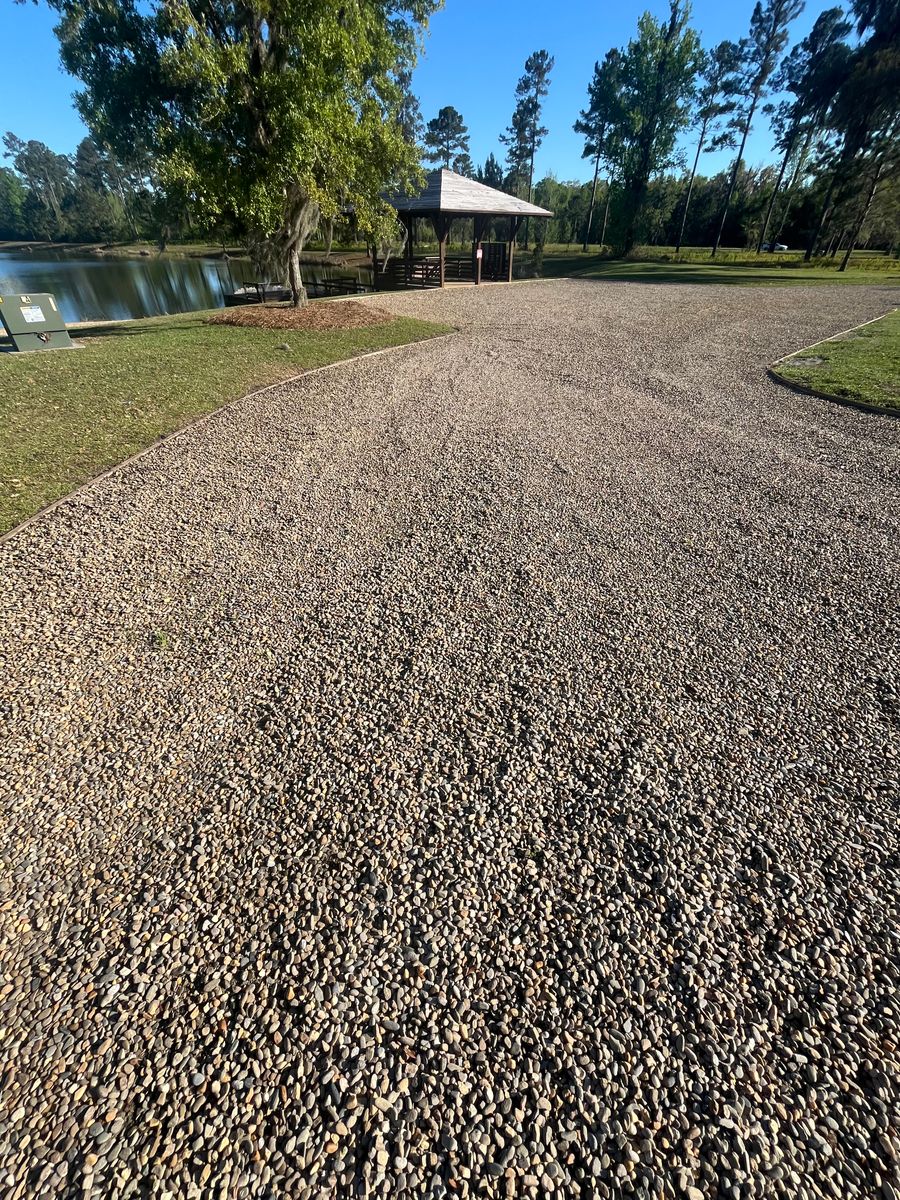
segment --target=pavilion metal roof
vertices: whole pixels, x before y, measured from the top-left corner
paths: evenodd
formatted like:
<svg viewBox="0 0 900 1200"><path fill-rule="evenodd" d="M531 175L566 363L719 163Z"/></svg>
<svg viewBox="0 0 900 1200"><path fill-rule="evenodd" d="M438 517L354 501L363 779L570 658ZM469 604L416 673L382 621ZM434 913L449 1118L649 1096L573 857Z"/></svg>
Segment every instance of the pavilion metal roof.
<svg viewBox="0 0 900 1200"><path fill-rule="evenodd" d="M425 189L416 195L410 196L401 194L388 197L389 202L401 213L415 215L431 215L435 214L552 217L552 212L507 194L447 169L438 169L427 174Z"/></svg>

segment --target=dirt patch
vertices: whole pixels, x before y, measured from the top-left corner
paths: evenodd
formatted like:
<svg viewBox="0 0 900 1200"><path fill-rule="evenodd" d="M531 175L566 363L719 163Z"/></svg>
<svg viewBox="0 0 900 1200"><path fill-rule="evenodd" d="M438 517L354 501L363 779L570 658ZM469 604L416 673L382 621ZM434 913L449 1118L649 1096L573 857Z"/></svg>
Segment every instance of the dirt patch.
<svg viewBox="0 0 900 1200"><path fill-rule="evenodd" d="M347 330L385 324L395 319L392 314L384 310L367 306L354 301L343 301L335 303L313 303L303 308L295 309L290 304L245 305L226 310L209 318L209 323L276 330Z"/></svg>

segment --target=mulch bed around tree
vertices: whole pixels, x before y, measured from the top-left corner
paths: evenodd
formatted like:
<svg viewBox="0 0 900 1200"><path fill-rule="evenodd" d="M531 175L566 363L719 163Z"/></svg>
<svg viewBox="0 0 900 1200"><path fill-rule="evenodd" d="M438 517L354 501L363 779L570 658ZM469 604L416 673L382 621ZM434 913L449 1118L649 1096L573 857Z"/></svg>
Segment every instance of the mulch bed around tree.
<svg viewBox="0 0 900 1200"><path fill-rule="evenodd" d="M289 304L246 305L228 309L209 318L209 323L277 330L344 330L379 325L395 320L391 313L353 301L315 303L296 309Z"/></svg>

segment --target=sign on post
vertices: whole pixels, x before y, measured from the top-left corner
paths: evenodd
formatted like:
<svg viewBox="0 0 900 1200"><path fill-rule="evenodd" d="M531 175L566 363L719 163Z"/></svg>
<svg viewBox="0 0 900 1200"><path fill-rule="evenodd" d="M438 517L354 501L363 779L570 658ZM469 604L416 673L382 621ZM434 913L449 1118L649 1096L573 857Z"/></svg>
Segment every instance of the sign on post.
<svg viewBox="0 0 900 1200"><path fill-rule="evenodd" d="M51 294L0 295L0 322L12 341L16 351L27 351L64 348L74 348L54 298Z"/></svg>

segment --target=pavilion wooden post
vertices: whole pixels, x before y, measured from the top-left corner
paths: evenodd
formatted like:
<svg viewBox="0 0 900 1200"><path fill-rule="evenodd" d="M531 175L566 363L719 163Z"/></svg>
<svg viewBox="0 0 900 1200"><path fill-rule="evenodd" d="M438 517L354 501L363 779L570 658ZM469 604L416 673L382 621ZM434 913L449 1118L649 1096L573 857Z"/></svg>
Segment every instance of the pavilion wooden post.
<svg viewBox="0 0 900 1200"><path fill-rule="evenodd" d="M405 251L405 264L406 286L409 287L411 282L413 267L413 251L414 223L415 217L411 214L404 214L403 219L403 223L406 229L407 235Z"/></svg>
<svg viewBox="0 0 900 1200"><path fill-rule="evenodd" d="M523 218L514 216L510 220L510 238L508 252L508 282L513 282L513 264L515 243L517 235L522 223Z"/></svg>
<svg viewBox="0 0 900 1200"><path fill-rule="evenodd" d="M482 267L482 243L484 238L485 230L488 218L484 216L475 216L474 221L473 266L473 273L475 285L479 285L481 281Z"/></svg>
<svg viewBox="0 0 900 1200"><path fill-rule="evenodd" d="M446 247L451 225L451 218L444 216L438 218L436 223L439 241L439 264L440 286L442 289L445 285L446 265Z"/></svg>

